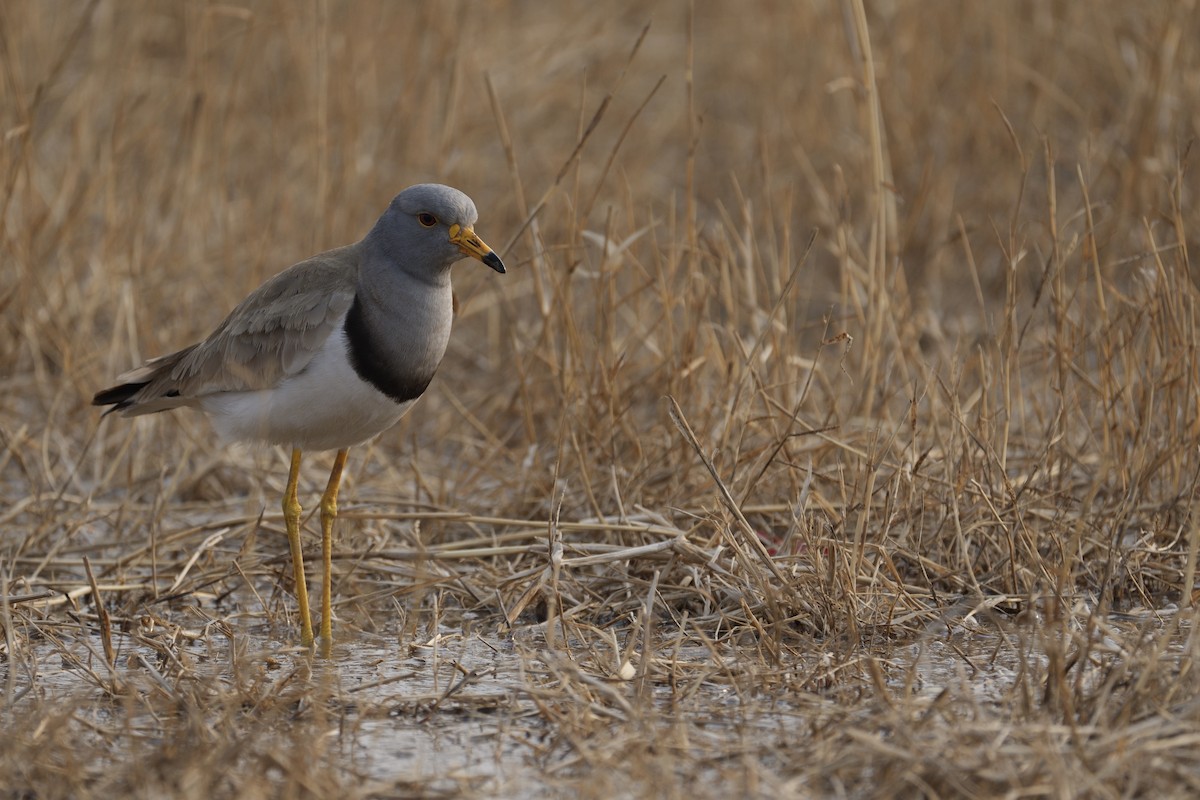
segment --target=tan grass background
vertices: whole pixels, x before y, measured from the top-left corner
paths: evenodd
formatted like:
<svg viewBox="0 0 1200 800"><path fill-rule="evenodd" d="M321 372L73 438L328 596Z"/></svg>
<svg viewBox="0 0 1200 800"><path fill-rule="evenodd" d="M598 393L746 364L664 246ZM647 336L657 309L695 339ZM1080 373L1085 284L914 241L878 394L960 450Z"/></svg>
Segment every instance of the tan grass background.
<svg viewBox="0 0 1200 800"><path fill-rule="evenodd" d="M1195 141L1200 132L1200 20L1194 2L785 2L189 3L100 0L0 5L0 326L0 582L4 694L0 783L15 797L212 796L825 796L1193 796L1200 788L1196 616L1198 414ZM261 280L305 255L360 238L399 188L430 179L463 188L481 209L477 229L510 265L505 277L464 262L454 278L462 305L450 351L429 393L399 426L350 456L337 553L338 662L368 677L450 630L504 651L499 698L439 682L436 657L428 697L395 680L384 698L349 694L346 675L300 654L278 502L287 469L280 453L221 447L198 415L101 421L88 400L118 372L204 335ZM494 720L479 744L524 772L429 772L370 761L378 722L410 720L388 734L401 748L459 717ZM309 457L302 489L314 507L329 456Z"/></svg>

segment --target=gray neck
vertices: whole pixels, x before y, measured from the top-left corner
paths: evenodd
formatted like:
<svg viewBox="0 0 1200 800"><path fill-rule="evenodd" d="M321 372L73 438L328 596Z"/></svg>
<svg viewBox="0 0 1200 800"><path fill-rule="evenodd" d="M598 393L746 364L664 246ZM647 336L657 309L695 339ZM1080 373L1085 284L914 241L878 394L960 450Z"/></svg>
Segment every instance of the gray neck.
<svg viewBox="0 0 1200 800"><path fill-rule="evenodd" d="M355 299L346 317L345 326L351 363L359 376L398 403L414 400L422 394L432 379L447 347L453 315L449 268L438 273L418 276L409 274L396 261L368 257L362 265Z"/></svg>

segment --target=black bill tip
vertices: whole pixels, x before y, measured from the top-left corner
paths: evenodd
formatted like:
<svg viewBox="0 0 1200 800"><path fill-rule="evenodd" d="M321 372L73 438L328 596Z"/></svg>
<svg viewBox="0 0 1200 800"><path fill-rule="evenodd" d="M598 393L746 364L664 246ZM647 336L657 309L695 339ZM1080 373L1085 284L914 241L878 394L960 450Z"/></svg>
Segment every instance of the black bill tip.
<svg viewBox="0 0 1200 800"><path fill-rule="evenodd" d="M501 274L506 274L506 269L500 257L493 251L482 256L480 260L486 265Z"/></svg>

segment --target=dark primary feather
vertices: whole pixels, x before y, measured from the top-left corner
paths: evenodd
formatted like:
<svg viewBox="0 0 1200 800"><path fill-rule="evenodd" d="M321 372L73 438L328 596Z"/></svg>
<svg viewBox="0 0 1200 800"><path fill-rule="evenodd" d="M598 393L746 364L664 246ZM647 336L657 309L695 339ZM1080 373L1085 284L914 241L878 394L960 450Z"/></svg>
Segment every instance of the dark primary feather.
<svg viewBox="0 0 1200 800"><path fill-rule="evenodd" d="M145 386L147 382L119 384L97 392L93 397L92 404L96 406L115 406L106 411L105 414L121 410L129 405L130 400L141 388Z"/></svg>

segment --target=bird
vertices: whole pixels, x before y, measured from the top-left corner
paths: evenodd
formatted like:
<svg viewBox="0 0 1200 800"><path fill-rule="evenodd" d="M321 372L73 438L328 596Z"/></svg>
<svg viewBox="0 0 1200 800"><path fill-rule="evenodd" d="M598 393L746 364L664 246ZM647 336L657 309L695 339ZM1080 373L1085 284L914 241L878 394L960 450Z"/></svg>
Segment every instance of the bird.
<svg viewBox="0 0 1200 800"><path fill-rule="evenodd" d="M468 256L504 275L504 261L473 231L478 215L474 202L460 190L440 184L416 184L401 191L361 241L315 255L280 271L252 292L203 340L118 376L114 385L95 393L92 404L129 418L189 406L206 414L222 440L284 446L292 452L282 506L293 565L302 645L312 650L314 642L300 536L299 474L304 451L336 451L326 488L320 499L323 569L320 644L324 657L332 652L331 578L332 574L332 530L337 514L337 498L348 451L392 427L427 389L446 351L455 310L450 274L452 265Z"/></svg>

